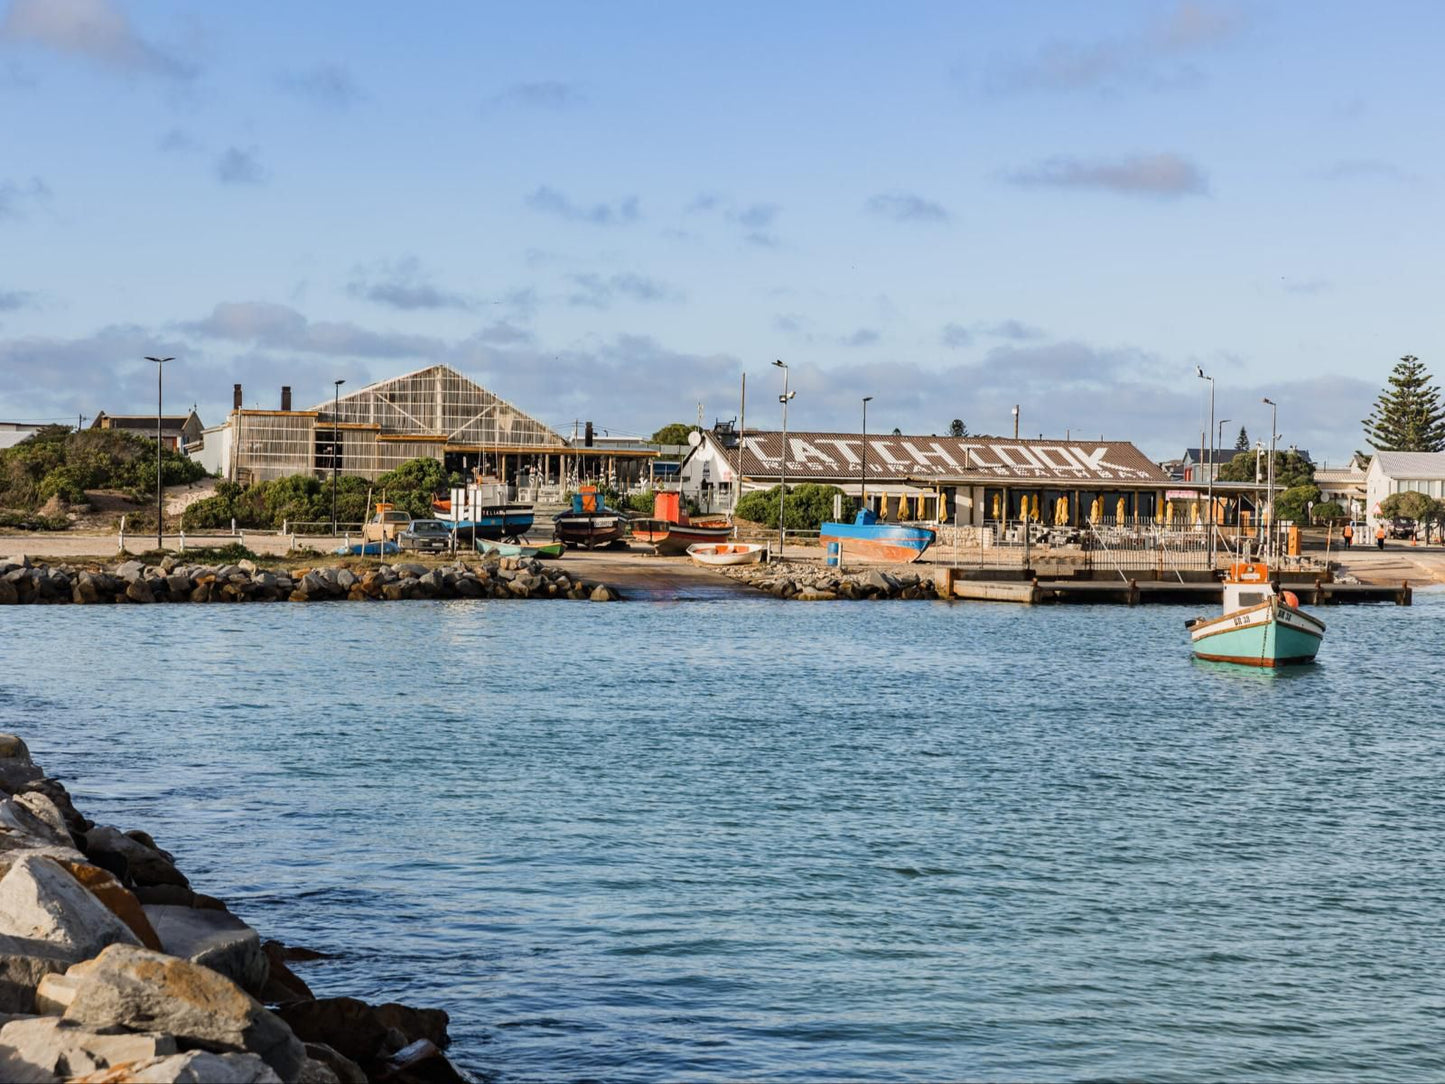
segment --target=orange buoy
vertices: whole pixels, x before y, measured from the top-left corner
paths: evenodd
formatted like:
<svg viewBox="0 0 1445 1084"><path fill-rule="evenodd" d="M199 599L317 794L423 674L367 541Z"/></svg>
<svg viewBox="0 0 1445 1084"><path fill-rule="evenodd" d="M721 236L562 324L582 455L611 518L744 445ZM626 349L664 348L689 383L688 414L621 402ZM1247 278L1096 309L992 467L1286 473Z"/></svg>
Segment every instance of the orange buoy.
<svg viewBox="0 0 1445 1084"><path fill-rule="evenodd" d="M1281 593L1281 601L1287 606L1294 608L1298 608L1300 604L1298 597L1294 592L1286 590Z"/></svg>

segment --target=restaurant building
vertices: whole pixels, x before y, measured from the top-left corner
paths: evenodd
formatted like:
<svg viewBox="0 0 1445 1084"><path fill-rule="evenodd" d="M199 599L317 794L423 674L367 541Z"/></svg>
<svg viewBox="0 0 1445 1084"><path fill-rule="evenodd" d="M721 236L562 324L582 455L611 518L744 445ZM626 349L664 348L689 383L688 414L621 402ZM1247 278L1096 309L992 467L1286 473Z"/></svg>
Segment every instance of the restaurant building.
<svg viewBox="0 0 1445 1084"><path fill-rule="evenodd" d="M732 512L743 493L774 487L785 477L789 487L808 482L835 486L856 499L866 486L868 506L882 519L983 525L1028 520L1078 527L1087 521L1120 524L1137 522L1198 523L1207 511L1206 484L1175 481L1131 443L1125 441L1033 440L980 436L960 437L790 432L749 430L743 436L727 423L704 433L680 466L681 490L705 512ZM1242 496L1255 486L1215 483L1221 523L1235 521Z"/></svg>

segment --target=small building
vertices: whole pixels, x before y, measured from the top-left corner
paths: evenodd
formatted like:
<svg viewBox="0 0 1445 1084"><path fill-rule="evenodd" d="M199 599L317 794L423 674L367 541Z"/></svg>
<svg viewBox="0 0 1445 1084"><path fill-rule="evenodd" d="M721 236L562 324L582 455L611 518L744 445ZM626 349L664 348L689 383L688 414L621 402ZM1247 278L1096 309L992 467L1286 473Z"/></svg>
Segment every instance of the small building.
<svg viewBox="0 0 1445 1084"><path fill-rule="evenodd" d="M1378 451L1372 458L1365 479L1366 520L1369 531L1373 533L1383 516L1381 508L1384 500L1392 494L1414 491L1436 499L1445 498L1445 453L1427 452Z"/></svg>
<svg viewBox="0 0 1445 1084"><path fill-rule="evenodd" d="M1366 488L1369 466L1369 457L1357 454L1352 456L1347 466L1343 468L1316 468L1314 475L1315 483L1321 491L1321 501L1339 503L1352 518L1364 517L1367 497Z"/></svg>
<svg viewBox="0 0 1445 1084"><path fill-rule="evenodd" d="M162 445L171 450L184 452L201 440L204 427L195 410L191 409L186 415L162 415L160 419L160 432ZM94 419L90 428L123 430L139 436L155 439L157 432L157 417L153 415L111 415L101 410Z"/></svg>
<svg viewBox="0 0 1445 1084"><path fill-rule="evenodd" d="M29 423L0 421L0 451L20 443L41 430L48 427L45 423Z"/></svg>
<svg viewBox="0 0 1445 1084"><path fill-rule="evenodd" d="M1087 521L1197 523L1207 510L1204 483L1177 483L1129 441L1026 440L981 436L961 438L907 435L788 432L750 430L742 435L727 424L704 432L681 465L681 490L705 512L732 512L743 493L775 487L784 476L789 486L810 482L831 485L856 498L863 489L865 455L867 504L880 518L983 525L1030 519L1077 527ZM1215 485L1222 522L1236 522L1242 503L1252 507L1254 483Z"/></svg>

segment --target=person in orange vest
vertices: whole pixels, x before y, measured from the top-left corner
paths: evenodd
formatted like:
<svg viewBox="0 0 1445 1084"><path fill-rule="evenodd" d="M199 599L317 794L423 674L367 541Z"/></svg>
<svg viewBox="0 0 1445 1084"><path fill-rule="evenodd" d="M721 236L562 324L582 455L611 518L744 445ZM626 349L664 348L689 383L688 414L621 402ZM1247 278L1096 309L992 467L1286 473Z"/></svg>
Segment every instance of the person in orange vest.
<svg viewBox="0 0 1445 1084"><path fill-rule="evenodd" d="M1344 526L1342 532L1342 536L1345 548L1351 548L1353 541L1353 527L1351 523L1347 522Z"/></svg>
<svg viewBox="0 0 1445 1084"><path fill-rule="evenodd" d="M1380 550L1384 550L1385 546L1386 531L1382 523L1377 529L1375 534L1377 547Z"/></svg>

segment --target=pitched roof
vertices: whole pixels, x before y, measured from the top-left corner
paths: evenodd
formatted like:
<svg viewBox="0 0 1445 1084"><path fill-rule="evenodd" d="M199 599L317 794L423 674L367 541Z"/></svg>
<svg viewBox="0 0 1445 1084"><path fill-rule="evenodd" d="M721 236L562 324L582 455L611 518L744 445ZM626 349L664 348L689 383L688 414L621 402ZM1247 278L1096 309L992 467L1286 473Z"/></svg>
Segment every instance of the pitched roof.
<svg viewBox="0 0 1445 1084"><path fill-rule="evenodd" d="M1131 443L1120 441L1054 441L975 436L960 438L912 435L869 434L866 439L868 479L873 480L927 478L977 481L1048 480L1083 482L1120 481L1167 483L1168 476ZM851 481L861 479L865 439L861 433L788 432L787 478L799 481ZM783 442L781 432L749 430L737 445L729 449L708 433L709 441L725 455L734 470L749 478L761 479L779 476Z"/></svg>
<svg viewBox="0 0 1445 1084"><path fill-rule="evenodd" d="M1445 453L1386 451L1378 451L1375 456L1375 461L1379 463L1382 473L1388 477L1397 479L1404 478L1445 478Z"/></svg>

